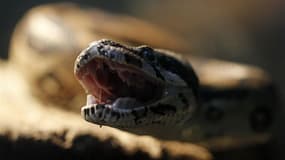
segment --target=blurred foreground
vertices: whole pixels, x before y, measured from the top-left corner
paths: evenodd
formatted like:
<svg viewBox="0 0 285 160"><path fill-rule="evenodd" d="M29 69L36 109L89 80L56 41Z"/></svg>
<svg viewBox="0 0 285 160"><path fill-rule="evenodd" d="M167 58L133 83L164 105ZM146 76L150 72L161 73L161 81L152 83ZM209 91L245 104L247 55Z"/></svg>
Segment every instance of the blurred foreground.
<svg viewBox="0 0 285 160"><path fill-rule="evenodd" d="M145 34L141 37L125 37L127 32L138 33L137 29L132 32L131 27L123 32L120 31L126 27L123 19L117 21L114 15L98 11L93 18L102 22L100 25L105 24L106 31L95 27L82 18L85 13L80 11L64 18L69 19L77 19L78 23L71 24L76 31L61 31L62 24L56 19L51 18L54 23L46 23L41 14L37 16L39 22L35 24L42 27L32 29L24 33L30 38L17 37L17 43L13 40L11 61L8 68L6 63L1 65L1 83L6 85L1 86L0 93L1 113L0 127L3 143L11 147L1 149L8 158L16 158L14 153L20 153L24 156L42 159L43 155L47 155L47 159L62 157L63 158L98 158L98 154L102 153L102 158L121 158L126 159L165 158L176 159L183 158L210 159L210 155L206 150L196 146L174 142L159 141L148 137L139 137L107 127L99 128L93 125L86 124L79 115L79 108L85 100L83 91L74 80L62 81L68 77L72 77L73 62L76 54L67 56L70 51L79 50L85 47L91 41L95 40L94 35L99 39L108 35L112 38L131 44L151 44L156 47L171 46L167 49L177 50L183 48L182 52L188 52L193 49L196 54L222 57L226 54L230 54L229 59L237 59L248 61L248 57L257 63L263 63L267 57L257 56L250 46L256 42L239 28L252 28L262 24L260 19L252 18L259 15L250 15L244 26L233 30L218 29L219 33L214 30L205 31L210 28L200 28L198 22L206 27L209 22L206 15L201 22L197 17L197 26L192 27L191 31L183 32L181 27L191 28L192 24L182 24L178 22L170 21L168 25L163 20L167 19L163 12L151 17L159 4L154 2L153 7L142 7L145 13L150 13L146 17L152 21L160 20L156 17L163 17L158 23L168 26L181 34L192 34L187 36L192 38L187 42L192 45L183 44L186 43L172 34L168 35L166 31L158 29L138 31ZM239 157L251 159L267 158L260 152L268 153L267 146L256 146L251 153L247 152ZM68 42L67 45L54 46L50 48L45 48L45 44L37 43L42 41L36 33L40 33L45 36L50 35L51 39L44 39L48 44L52 41L63 42L70 40L81 39L80 41ZM215 20L223 21L222 15L229 20L230 18L223 14L218 15L206 13ZM113 21L121 24L122 28L111 33L109 26L114 27ZM87 35L80 25L86 26L95 32L93 36ZM225 28L230 24L218 23L217 28ZM171 6L167 0L163 6L168 6L171 11L176 5ZM34 154L33 147L40 147L39 154ZM237 8L230 13L242 16ZM148 35L157 35L158 39L152 40ZM221 157L226 155L240 152L225 152ZM133 20L134 25L142 25L139 21ZM270 5L269 10L274 11L275 5ZM34 52L34 48L41 52L40 56ZM113 18L113 20L104 22L104 18ZM64 5L58 9L65 13ZM215 46L211 46L210 41L215 41ZM24 52L15 52L14 47ZM26 24L20 23L18 30ZM60 53L56 60L53 56ZM66 35L71 36L70 39L65 39ZM68 67L60 66L64 62ZM264 24L269 24L267 18ZM265 67L271 63L264 63ZM224 50L215 50L222 47ZM64 111L71 110L76 113ZM50 12L49 8L44 12ZM243 10L250 10L248 7ZM43 29L38 32L38 28ZM63 35L57 33L67 33ZM176 44L168 42L177 42Z"/></svg>

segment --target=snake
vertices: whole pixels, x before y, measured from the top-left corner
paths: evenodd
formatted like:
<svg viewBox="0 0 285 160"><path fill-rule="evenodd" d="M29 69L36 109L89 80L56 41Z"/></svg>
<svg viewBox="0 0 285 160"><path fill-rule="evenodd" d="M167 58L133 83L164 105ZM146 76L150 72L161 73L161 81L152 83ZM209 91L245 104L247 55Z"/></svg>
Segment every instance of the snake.
<svg viewBox="0 0 285 160"><path fill-rule="evenodd" d="M131 127L137 125L147 125L153 123L163 124L170 123L179 123L186 117L192 113L196 105L198 81L196 76L190 65L182 63L172 57L166 56L159 53L148 47L141 47L134 49L129 48L118 43L108 40L103 40L91 45L87 50L82 52L76 61L75 74L83 86L87 89L90 94L88 95L87 106L83 108L83 113L88 121L100 124L107 124L116 127ZM92 114L88 114L90 111Z"/></svg>
<svg viewBox="0 0 285 160"><path fill-rule="evenodd" d="M194 55L191 51L191 44L176 34L165 30L160 26L154 25L146 21L126 15L111 13L98 9L84 7L71 3L58 3L38 6L30 10L18 24L11 39L9 63L19 69L28 83L32 94L45 104L77 113L87 98L87 103L81 108L82 117L96 126L108 126L137 134L154 136L160 139L179 140L192 143L198 143L211 149L228 149L232 147L240 147L267 142L271 136L277 104L277 95L272 80L266 72L255 66Z"/></svg>
<svg viewBox="0 0 285 160"><path fill-rule="evenodd" d="M264 73L257 69L244 66L238 66L228 63L215 63L216 67L212 65L210 60L203 59L189 60L196 58L189 56L186 58L177 53L161 49L155 49L145 45L134 47L126 45L107 39L103 39L92 43L78 55L74 65L74 72L75 76L87 93L87 100L86 105L82 107L81 114L86 121L102 126L108 126L130 131L137 134L145 134L159 137L161 138L191 141L199 139L210 139L214 137L220 137L220 143L229 141L246 135L252 139L246 139L238 138L239 143L249 143L253 141L265 140L272 123L272 108L274 108L274 89ZM212 79L222 80L221 84L213 87L207 77L205 69L206 64L210 68ZM201 79L204 75L204 81L199 83L199 73ZM198 136L190 138L193 132ZM192 67L191 62L196 66L196 70ZM239 82L239 85L232 85ZM261 99L266 97L266 101ZM226 80L230 81L228 85ZM204 67L204 71L200 69Z"/></svg>

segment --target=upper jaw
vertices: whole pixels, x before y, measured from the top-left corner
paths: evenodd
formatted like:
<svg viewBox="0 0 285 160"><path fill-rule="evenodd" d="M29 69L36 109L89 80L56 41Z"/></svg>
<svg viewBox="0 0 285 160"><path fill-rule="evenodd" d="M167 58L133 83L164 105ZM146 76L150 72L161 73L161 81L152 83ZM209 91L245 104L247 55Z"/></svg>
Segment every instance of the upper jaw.
<svg viewBox="0 0 285 160"><path fill-rule="evenodd" d="M89 62L95 58L100 58L110 60L108 61L113 61L120 64L128 65L135 68L139 69L149 75L150 77L157 78L155 69L148 63L141 58L135 54L136 50L131 48L129 48L108 40L101 40L90 43L89 47L83 50L78 56L75 61L74 70L75 75L76 73Z"/></svg>
<svg viewBox="0 0 285 160"><path fill-rule="evenodd" d="M109 44L103 43L107 40L99 40L101 41L97 41L90 43L90 45L80 53L75 61L75 65L74 72L75 72L81 68L89 62L95 58L101 58L111 60L121 64L126 64L127 60L126 61L126 57L130 56L136 59L137 62L141 64L139 65L142 66L142 60L137 56L131 52L131 49L128 50L119 46L113 46Z"/></svg>

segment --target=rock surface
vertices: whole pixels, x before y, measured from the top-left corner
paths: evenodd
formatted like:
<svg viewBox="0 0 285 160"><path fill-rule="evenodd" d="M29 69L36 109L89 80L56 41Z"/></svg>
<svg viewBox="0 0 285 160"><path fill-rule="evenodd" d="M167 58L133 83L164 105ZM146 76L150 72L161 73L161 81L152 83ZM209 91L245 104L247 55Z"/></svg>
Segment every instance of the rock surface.
<svg viewBox="0 0 285 160"><path fill-rule="evenodd" d="M39 101L29 93L28 87L22 76L15 67L2 64L0 67L1 83L0 92L0 151L1 159L17 159L22 158L26 159L30 158L35 159L123 159L183 159L206 160L212 159L211 155L206 149L192 144L169 141L161 141L151 137L134 135L111 128L92 125L85 122L80 116L80 110L76 113L63 110L55 106L46 105Z"/></svg>

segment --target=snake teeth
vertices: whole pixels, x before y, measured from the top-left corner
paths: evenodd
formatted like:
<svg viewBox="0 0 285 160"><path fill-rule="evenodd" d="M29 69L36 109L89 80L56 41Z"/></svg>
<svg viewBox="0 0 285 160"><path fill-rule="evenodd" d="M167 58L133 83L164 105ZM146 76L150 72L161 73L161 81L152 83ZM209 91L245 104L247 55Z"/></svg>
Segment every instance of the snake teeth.
<svg viewBox="0 0 285 160"><path fill-rule="evenodd" d="M121 98L117 98L112 104L105 104L106 107L111 108L120 109L124 109L133 108L137 106L141 106L143 104L139 102L134 98L128 97L119 97ZM97 106L97 100L93 95L89 94L87 96L86 102L86 106L93 106L93 105ZM96 109L99 107L95 107L97 113L100 110Z"/></svg>
<svg viewBox="0 0 285 160"><path fill-rule="evenodd" d="M86 104L89 105L97 103L96 102L96 100L94 96L90 94L87 95L87 100Z"/></svg>

